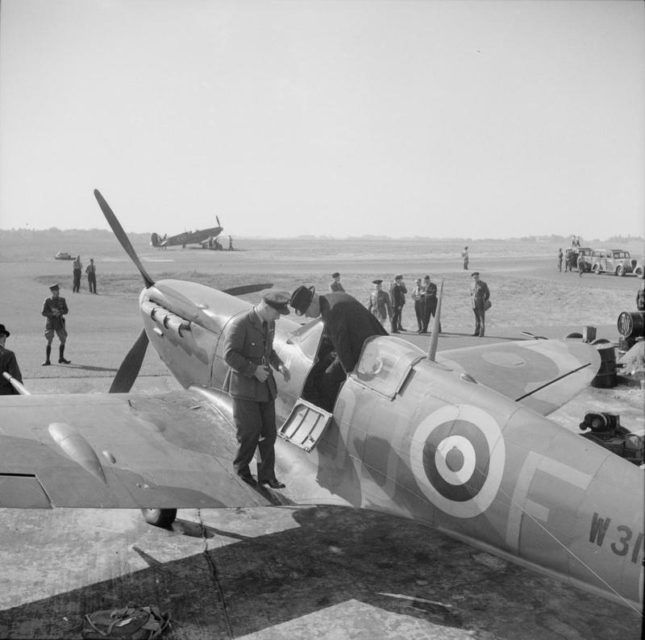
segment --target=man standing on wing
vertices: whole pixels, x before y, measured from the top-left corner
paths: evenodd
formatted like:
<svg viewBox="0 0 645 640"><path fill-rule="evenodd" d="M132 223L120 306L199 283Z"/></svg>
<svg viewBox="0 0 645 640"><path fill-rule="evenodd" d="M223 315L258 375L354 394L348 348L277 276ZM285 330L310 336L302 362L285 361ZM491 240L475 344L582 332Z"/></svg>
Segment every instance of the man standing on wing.
<svg viewBox="0 0 645 640"><path fill-rule="evenodd" d="M288 304L290 297L288 292L268 292L260 302L247 312L236 317L225 327L223 357L230 368L225 379L223 390L231 395L233 402L233 416L237 433L238 448L233 464L236 472L242 480L253 486L257 483L250 470L250 464L257 448L259 456L257 467L257 482L277 489L286 486L275 477L275 453L274 448L276 437L275 402L277 387L271 368L277 370L288 380L290 374L273 348L275 323L281 315L289 314Z"/></svg>

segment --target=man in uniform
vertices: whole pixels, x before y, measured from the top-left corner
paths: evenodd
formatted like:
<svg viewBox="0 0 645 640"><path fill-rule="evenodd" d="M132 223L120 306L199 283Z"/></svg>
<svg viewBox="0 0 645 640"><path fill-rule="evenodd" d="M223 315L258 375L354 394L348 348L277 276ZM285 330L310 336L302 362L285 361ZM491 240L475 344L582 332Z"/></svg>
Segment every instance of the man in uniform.
<svg viewBox="0 0 645 640"><path fill-rule="evenodd" d="M340 281L340 277L341 277L339 272L335 272L331 275L333 279L329 287L331 292L345 292L344 288Z"/></svg>
<svg viewBox="0 0 645 640"><path fill-rule="evenodd" d="M225 329L223 355L226 362L230 368L224 382L224 389L233 399L233 416L237 432L238 449L233 464L236 472L243 481L253 486L257 483L249 467L257 448L258 453L257 482L276 489L285 487L275 476L275 454L274 447L276 438L275 403L277 388L271 367L281 373L285 379L289 379L288 371L273 348L275 322L282 315L289 314L288 303L291 297L288 292L273 291L266 294L259 303L248 311L234 318Z"/></svg>
<svg viewBox="0 0 645 640"><path fill-rule="evenodd" d="M375 290L371 292L367 307L368 311L372 314L383 324L387 321L387 319L392 317L392 307L390 297L388 293L382 289L383 279L376 279L371 282L375 285Z"/></svg>
<svg viewBox="0 0 645 640"><path fill-rule="evenodd" d="M96 268L92 257L89 264L86 269L86 273L88 278L88 285L90 293L97 294L96 287Z"/></svg>
<svg viewBox="0 0 645 640"><path fill-rule="evenodd" d="M59 351L59 358L58 362L62 364L70 364L70 361L65 359L64 353L67 335L65 324L65 316L68 312L68 308L65 299L60 296L59 286L57 283L50 286L51 297L47 298L44 302L41 314L47 318L45 330L45 337L47 341L46 352L46 359L43 363L43 367L51 365L50 359L52 342L55 334L58 336L60 342Z"/></svg>
<svg viewBox="0 0 645 640"><path fill-rule="evenodd" d="M4 324L0 324L0 395L10 395L18 393L7 379L1 373L6 372L18 381L22 383L22 377L14 352L5 348L6 339L10 336L10 332L5 328Z"/></svg>
<svg viewBox="0 0 645 640"><path fill-rule="evenodd" d="M472 279L471 290L471 298L473 310L475 316L476 324L474 336L484 337L485 331L485 313L490 296L490 292L488 286L484 281L480 280L480 275L478 271L471 274Z"/></svg>
<svg viewBox="0 0 645 640"><path fill-rule="evenodd" d="M73 292L80 292L80 287L82 272L82 264L80 258L80 256L76 256L73 262Z"/></svg>
<svg viewBox="0 0 645 640"><path fill-rule="evenodd" d="M358 300L345 292L337 292L320 295L316 293L314 287L299 286L292 294L290 304L297 314L312 318L321 316L324 324L323 339L329 342L333 355L332 361L326 366L320 381L320 406L328 411L332 411L340 384L345 380L347 373L353 371L359 359L364 342L369 336L388 334L376 317L365 308Z"/></svg>
<svg viewBox="0 0 645 640"><path fill-rule="evenodd" d="M465 246L463 252L462 251L463 264L463 268L464 270L468 270L469 262L469 250L468 246Z"/></svg>
<svg viewBox="0 0 645 640"><path fill-rule="evenodd" d="M407 288L403 280L403 275L396 275L390 290L390 297L393 310L391 320L391 333L398 333L403 330L401 322L403 306L405 305L405 295L407 292Z"/></svg>

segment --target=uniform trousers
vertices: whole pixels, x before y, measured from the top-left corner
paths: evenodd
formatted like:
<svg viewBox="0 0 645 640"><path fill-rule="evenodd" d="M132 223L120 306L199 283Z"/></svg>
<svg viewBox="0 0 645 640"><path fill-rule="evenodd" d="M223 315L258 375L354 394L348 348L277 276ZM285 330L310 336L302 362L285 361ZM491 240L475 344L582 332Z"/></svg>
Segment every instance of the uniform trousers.
<svg viewBox="0 0 645 640"><path fill-rule="evenodd" d="M259 482L275 479L275 455L274 446L276 438L275 401L271 399L265 402L237 398L233 398L233 416L237 433L238 449L233 464L238 475L243 476L250 475L250 464L257 448L259 454L257 468L257 476Z"/></svg>
<svg viewBox="0 0 645 640"><path fill-rule="evenodd" d="M482 337L485 335L485 305L484 301L477 301L473 303L473 310L475 317L476 326L474 335Z"/></svg>

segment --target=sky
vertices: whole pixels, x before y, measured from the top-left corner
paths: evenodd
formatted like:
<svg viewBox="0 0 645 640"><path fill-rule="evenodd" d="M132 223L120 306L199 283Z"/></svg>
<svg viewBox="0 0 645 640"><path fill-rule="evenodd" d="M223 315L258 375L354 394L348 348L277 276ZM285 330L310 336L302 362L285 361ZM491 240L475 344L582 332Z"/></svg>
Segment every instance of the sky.
<svg viewBox="0 0 645 640"><path fill-rule="evenodd" d="M98 187L128 231L174 233L216 225L216 215L232 236L290 237L307 234L340 237L367 235L479 238L504 238L551 234L603 239L616 235L645 236L645 4L639 0L453 1L415 0L0 0L0 228L108 228L92 195Z"/></svg>

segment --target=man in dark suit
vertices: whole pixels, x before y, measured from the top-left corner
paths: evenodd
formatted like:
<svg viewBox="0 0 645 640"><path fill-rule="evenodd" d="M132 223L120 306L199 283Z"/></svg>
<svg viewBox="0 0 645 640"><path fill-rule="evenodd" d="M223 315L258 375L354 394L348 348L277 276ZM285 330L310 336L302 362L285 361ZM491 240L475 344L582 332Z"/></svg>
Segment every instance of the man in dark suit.
<svg viewBox="0 0 645 640"><path fill-rule="evenodd" d="M266 294L259 303L247 312L235 317L225 329L223 355L230 368L224 382L224 390L233 398L233 416L237 432L238 448L233 465L241 479L251 485L257 484L248 466L258 449L257 482L275 488L285 488L275 475L275 456L274 445L277 436L275 418L275 400L277 389L271 368L277 370L288 380L288 371L273 348L275 322L280 316L290 313L287 304L290 298L289 292L274 291Z"/></svg>
<svg viewBox="0 0 645 640"><path fill-rule="evenodd" d="M294 292L289 303L298 315L314 318L321 316L324 324L323 340L328 341L334 353L333 360L326 367L320 380L321 408L331 412L334 406L339 386L356 366L365 340L373 335L388 335L377 318L352 296L343 292L338 292L318 295L313 287L300 286Z"/></svg>
<svg viewBox="0 0 645 640"><path fill-rule="evenodd" d="M407 288L403 280L403 275L397 275L392 283L390 291L390 295L393 311L391 319L391 333L398 333L403 330L401 322L403 306L405 305L405 295L407 292Z"/></svg>
<svg viewBox="0 0 645 640"><path fill-rule="evenodd" d="M10 334L3 324L0 324L0 395L7 395L16 394L17 392L8 380L5 379L1 374L6 372L18 381L22 383L22 377L14 352L5 348L5 343Z"/></svg>

